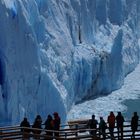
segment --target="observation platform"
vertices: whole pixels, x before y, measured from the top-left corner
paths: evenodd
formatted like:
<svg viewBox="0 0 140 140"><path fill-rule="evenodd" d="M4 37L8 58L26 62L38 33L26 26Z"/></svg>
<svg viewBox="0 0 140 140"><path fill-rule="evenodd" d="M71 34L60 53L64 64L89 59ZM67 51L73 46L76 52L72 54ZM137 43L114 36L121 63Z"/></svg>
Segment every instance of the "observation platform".
<svg viewBox="0 0 140 140"><path fill-rule="evenodd" d="M61 125L61 127L60 131L53 131L42 129L29 128L26 127L14 126L0 127L0 140L27 140L27 138L25 138L25 136L28 136L28 140L29 139L32 140L36 139L37 140L49 140L47 139L56 140L103 140L102 134L99 131L99 129L97 129L97 135L95 136L90 135L90 131L94 129L89 129L87 126L88 120L73 120L75 121L70 121L65 125ZM130 121L126 121L124 124L123 136L123 140L127 140L131 139L132 132L131 130ZM106 140L118 140L118 132L116 127L115 126L114 132L114 136L113 139L110 135L108 128L106 130L106 134L105 132L106 138ZM48 136L47 137L46 132L51 132L56 133L54 132L59 132L59 137L52 136ZM140 140L140 129L138 126L138 130L137 130L135 135L135 139ZM30 129L31 132L29 133L25 133L21 132L21 129ZM41 130L41 134L33 134L32 131L35 130ZM44 127L43 123L42 125L42 128ZM99 135L100 134L102 135Z"/></svg>

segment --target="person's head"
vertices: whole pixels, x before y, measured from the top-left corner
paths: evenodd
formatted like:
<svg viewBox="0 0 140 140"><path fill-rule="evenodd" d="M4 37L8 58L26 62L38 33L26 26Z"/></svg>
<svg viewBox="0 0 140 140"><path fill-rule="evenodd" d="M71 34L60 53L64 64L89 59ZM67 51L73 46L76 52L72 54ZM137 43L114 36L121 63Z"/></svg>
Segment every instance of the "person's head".
<svg viewBox="0 0 140 140"><path fill-rule="evenodd" d="M92 115L92 119L95 119L95 115Z"/></svg>
<svg viewBox="0 0 140 140"><path fill-rule="evenodd" d="M35 119L35 122L41 122L42 120L41 116L39 115L37 115Z"/></svg>
<svg viewBox="0 0 140 140"><path fill-rule="evenodd" d="M121 116L121 112L118 112L118 115Z"/></svg>
<svg viewBox="0 0 140 140"><path fill-rule="evenodd" d="M100 117L100 120L103 120L103 117Z"/></svg>
<svg viewBox="0 0 140 140"><path fill-rule="evenodd" d="M134 116L137 116L137 112L134 112Z"/></svg>
<svg viewBox="0 0 140 140"><path fill-rule="evenodd" d="M112 112L111 110L110 115L114 115L113 110Z"/></svg>
<svg viewBox="0 0 140 140"><path fill-rule="evenodd" d="M52 120L52 117L49 113L48 118L50 120Z"/></svg>
<svg viewBox="0 0 140 140"><path fill-rule="evenodd" d="M27 121L27 119L28 118L24 117L24 121Z"/></svg>
<svg viewBox="0 0 140 140"><path fill-rule="evenodd" d="M35 117L40 119L41 117L42 116L38 115Z"/></svg>
<svg viewBox="0 0 140 140"><path fill-rule="evenodd" d="M56 112L53 113L55 119L56 118L58 117L58 113Z"/></svg>

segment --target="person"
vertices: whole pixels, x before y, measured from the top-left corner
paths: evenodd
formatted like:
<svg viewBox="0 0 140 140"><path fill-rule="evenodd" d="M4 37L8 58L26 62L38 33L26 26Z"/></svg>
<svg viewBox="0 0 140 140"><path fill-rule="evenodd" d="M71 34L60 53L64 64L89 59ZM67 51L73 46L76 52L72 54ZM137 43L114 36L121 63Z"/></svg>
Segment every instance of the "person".
<svg viewBox="0 0 140 140"><path fill-rule="evenodd" d="M109 125L109 129L110 135L113 139L114 138L114 134L115 120L115 116L113 112L111 111L109 116L108 117L107 121Z"/></svg>
<svg viewBox="0 0 140 140"><path fill-rule="evenodd" d="M132 134L131 138L133 139L134 138L135 140L135 132L137 131L138 125L139 115L138 117L137 112L134 112L134 114L131 120L131 126Z"/></svg>
<svg viewBox="0 0 140 140"><path fill-rule="evenodd" d="M60 117L58 113L56 112L53 113L54 117L53 122L54 127L52 128L56 131L59 131L60 129L61 118ZM59 132L54 132L54 136L59 137Z"/></svg>
<svg viewBox="0 0 140 140"><path fill-rule="evenodd" d="M92 115L92 119L89 120L88 125L90 129L94 129L95 130L91 130L90 133L91 135L96 136L96 133L97 129L96 131L98 122L95 118L95 115Z"/></svg>
<svg viewBox="0 0 140 140"><path fill-rule="evenodd" d="M122 116L121 112L118 112L117 117L116 115L116 120L118 133L118 139L120 139L120 133L121 135L121 139L123 139L123 125L124 121L125 121L123 116Z"/></svg>
<svg viewBox="0 0 140 140"><path fill-rule="evenodd" d="M106 136L105 131L107 128L106 122L104 121L103 117L100 117L99 128L99 135L101 136L102 135L104 140L106 139Z"/></svg>
<svg viewBox="0 0 140 140"><path fill-rule="evenodd" d="M37 115L33 124L32 128L42 129L41 125L42 123L42 119L40 115ZM40 137L38 136L41 132L41 130L33 130L33 132L35 135L34 134L34 139L40 139Z"/></svg>
<svg viewBox="0 0 140 140"><path fill-rule="evenodd" d="M46 121L45 122L45 129L48 130L53 130L54 124L53 123L53 119L51 115L49 114ZM53 132L46 131L47 136L53 136ZM47 138L47 139L52 140L54 138L49 137L51 138Z"/></svg>
<svg viewBox="0 0 140 140"><path fill-rule="evenodd" d="M23 133L23 140L25 139L29 139L30 128L30 124L25 116L22 122L21 121L20 127L28 127L26 128L21 128L21 132ZM28 130L28 128L29 128L29 129Z"/></svg>
<svg viewBox="0 0 140 140"><path fill-rule="evenodd" d="M37 115L35 120L38 122L39 122L40 126L42 123L42 119L40 115Z"/></svg>

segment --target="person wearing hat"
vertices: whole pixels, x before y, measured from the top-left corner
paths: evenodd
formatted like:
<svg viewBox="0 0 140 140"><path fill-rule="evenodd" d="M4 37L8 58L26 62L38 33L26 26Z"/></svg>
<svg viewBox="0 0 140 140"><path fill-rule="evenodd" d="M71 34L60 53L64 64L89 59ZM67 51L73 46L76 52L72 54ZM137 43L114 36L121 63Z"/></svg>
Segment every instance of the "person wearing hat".
<svg viewBox="0 0 140 140"><path fill-rule="evenodd" d="M61 120L58 113L56 112L53 113L54 119L53 118L54 129L55 131L59 131L60 130L60 126ZM59 132L54 132L54 136L59 137Z"/></svg>

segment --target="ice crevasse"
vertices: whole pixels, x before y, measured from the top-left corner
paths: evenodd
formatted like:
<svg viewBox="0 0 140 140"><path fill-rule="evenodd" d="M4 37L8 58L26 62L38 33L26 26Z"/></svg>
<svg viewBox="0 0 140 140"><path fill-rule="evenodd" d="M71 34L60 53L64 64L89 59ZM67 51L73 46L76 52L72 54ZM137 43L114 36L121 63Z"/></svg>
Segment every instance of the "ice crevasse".
<svg viewBox="0 0 140 140"><path fill-rule="evenodd" d="M67 113L73 104L98 96L108 94L122 86L125 76L129 73L134 70L139 61L139 43L140 6L140 0L56 0L1 0L0 3L0 110L1 122L11 122L14 124L19 123L26 115L31 122L35 117L35 115L40 114L44 120L48 114L51 114L55 111L59 112L63 123L66 119Z"/></svg>

